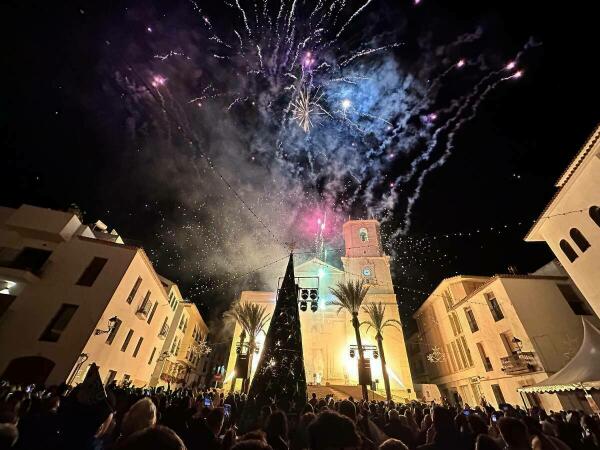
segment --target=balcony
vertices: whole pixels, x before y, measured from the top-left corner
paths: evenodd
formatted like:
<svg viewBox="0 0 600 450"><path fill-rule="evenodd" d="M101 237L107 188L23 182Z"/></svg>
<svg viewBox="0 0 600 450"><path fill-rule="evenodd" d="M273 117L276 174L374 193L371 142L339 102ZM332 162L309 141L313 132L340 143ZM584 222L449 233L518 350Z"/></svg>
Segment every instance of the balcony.
<svg viewBox="0 0 600 450"><path fill-rule="evenodd" d="M502 366L502 371L509 375L515 375L540 371L541 369L533 352L516 352L511 355L500 359Z"/></svg>
<svg viewBox="0 0 600 450"><path fill-rule="evenodd" d="M143 320L147 319L150 313L152 305L152 301L144 301L139 307L137 311L136 310L136 315L139 319Z"/></svg>
<svg viewBox="0 0 600 450"><path fill-rule="evenodd" d="M167 335L169 331L169 326L168 324L164 324L161 328L161 329L158 335L158 338L162 340L166 339Z"/></svg>
<svg viewBox="0 0 600 450"><path fill-rule="evenodd" d="M50 263L49 258L52 252L48 250L26 247L22 249L17 249L5 247L0 247L0 273L7 276L27 282L37 281L47 267Z"/></svg>

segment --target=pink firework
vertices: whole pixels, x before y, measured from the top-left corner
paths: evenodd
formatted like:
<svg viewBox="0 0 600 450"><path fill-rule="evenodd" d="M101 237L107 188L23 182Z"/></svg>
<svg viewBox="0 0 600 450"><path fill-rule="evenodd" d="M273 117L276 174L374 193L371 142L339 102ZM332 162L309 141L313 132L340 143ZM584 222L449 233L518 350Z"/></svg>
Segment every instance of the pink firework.
<svg viewBox="0 0 600 450"><path fill-rule="evenodd" d="M154 75L151 82L152 86L156 88L165 84L167 80L166 78L160 75Z"/></svg>
<svg viewBox="0 0 600 450"><path fill-rule="evenodd" d="M465 64L465 60L463 59L462 59L457 62L457 66L458 68L462 68Z"/></svg>
<svg viewBox="0 0 600 450"><path fill-rule="evenodd" d="M506 65L505 69L507 70L511 70L515 68L516 64L516 62L515 61L511 61Z"/></svg>

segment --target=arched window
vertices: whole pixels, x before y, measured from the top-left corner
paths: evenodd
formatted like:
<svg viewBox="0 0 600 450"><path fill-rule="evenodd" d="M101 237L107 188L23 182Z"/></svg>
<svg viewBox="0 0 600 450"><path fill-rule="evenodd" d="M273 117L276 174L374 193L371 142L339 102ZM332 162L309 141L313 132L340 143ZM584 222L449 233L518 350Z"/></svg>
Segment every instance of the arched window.
<svg viewBox="0 0 600 450"><path fill-rule="evenodd" d="M600 206L598 206L594 205L589 208L589 214L590 218L594 221L597 226L600 227Z"/></svg>
<svg viewBox="0 0 600 450"><path fill-rule="evenodd" d="M582 252L584 252L590 247L590 243L587 240L579 230L573 227L570 231L570 235L573 240Z"/></svg>
<svg viewBox="0 0 600 450"><path fill-rule="evenodd" d="M578 256L574 249L571 246L565 239L561 240L559 245L561 249L565 254L571 263L572 262L576 260Z"/></svg>
<svg viewBox="0 0 600 450"><path fill-rule="evenodd" d="M368 237L368 233L367 229L363 227L364 228L360 228L359 232L359 236L362 242L366 242L369 240Z"/></svg>

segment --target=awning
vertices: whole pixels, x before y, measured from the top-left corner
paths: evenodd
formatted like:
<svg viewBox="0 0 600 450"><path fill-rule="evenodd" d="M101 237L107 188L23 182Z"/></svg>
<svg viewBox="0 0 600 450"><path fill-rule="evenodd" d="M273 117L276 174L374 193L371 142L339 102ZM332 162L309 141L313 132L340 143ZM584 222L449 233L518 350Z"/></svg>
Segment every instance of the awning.
<svg viewBox="0 0 600 450"><path fill-rule="evenodd" d="M567 391L580 390L600 389L600 330L591 321L588 317L582 316L583 325L584 331L582 344L574 357L560 370L548 378L535 385L521 388L517 391L524 392L530 392L543 393Z"/></svg>

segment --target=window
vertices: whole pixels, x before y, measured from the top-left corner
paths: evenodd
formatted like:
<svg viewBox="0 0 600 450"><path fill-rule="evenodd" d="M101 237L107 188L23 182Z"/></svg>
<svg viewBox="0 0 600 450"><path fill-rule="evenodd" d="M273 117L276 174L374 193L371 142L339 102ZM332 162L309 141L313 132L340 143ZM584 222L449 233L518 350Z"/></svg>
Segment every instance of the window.
<svg viewBox="0 0 600 450"><path fill-rule="evenodd" d="M500 337L505 348L507 353L509 356L517 352L518 348L516 344L516 342L514 342L514 336L512 332L510 331L506 331L502 333L500 333Z"/></svg>
<svg viewBox="0 0 600 450"><path fill-rule="evenodd" d="M153 318L156 311L158 305L158 301L156 302L155 302L153 306L147 321L148 324L150 324Z"/></svg>
<svg viewBox="0 0 600 450"><path fill-rule="evenodd" d="M127 299L127 303L130 304L131 304L141 284L142 280L142 278L140 277L138 277Z"/></svg>
<svg viewBox="0 0 600 450"><path fill-rule="evenodd" d="M484 349L482 343L477 343L477 347L485 369L487 373L488 372L492 371L493 369L491 362L489 358L486 354Z"/></svg>
<svg viewBox="0 0 600 450"><path fill-rule="evenodd" d="M150 365L153 361L155 355L156 349L156 347L154 347L151 353L150 357L148 361L148 365Z"/></svg>
<svg viewBox="0 0 600 450"><path fill-rule="evenodd" d="M600 207L594 205L589 208L589 214L590 218L594 221L597 226L600 227Z"/></svg>
<svg viewBox="0 0 600 450"><path fill-rule="evenodd" d="M176 353L177 347L177 336L173 341L171 348L170 353L175 355L177 352Z"/></svg>
<svg viewBox="0 0 600 450"><path fill-rule="evenodd" d="M95 281L99 275L106 263L107 263L108 259L99 257L94 257L90 264L89 264L80 277L76 284L82 286L92 286Z"/></svg>
<svg viewBox="0 0 600 450"><path fill-rule="evenodd" d="M474 365L470 351L465 338L463 337L465 336L461 336L459 341L462 345L463 349L464 348L468 363L469 363L469 367L472 367Z"/></svg>
<svg viewBox="0 0 600 450"><path fill-rule="evenodd" d="M464 309L465 313L471 332L477 332L479 329L473 312L471 308L470 307Z"/></svg>
<svg viewBox="0 0 600 450"><path fill-rule="evenodd" d="M185 322L185 318L183 315L180 321L179 326L178 325L179 330L183 330Z"/></svg>
<svg viewBox="0 0 600 450"><path fill-rule="evenodd" d="M576 228L572 228L569 234L572 239L582 252L585 252L590 246L590 244L580 231Z"/></svg>
<svg viewBox="0 0 600 450"><path fill-rule="evenodd" d="M493 393L498 405L499 405L506 403L499 385L497 384L492 384L491 386Z"/></svg>
<svg viewBox="0 0 600 450"><path fill-rule="evenodd" d="M15 268L30 271L33 273L39 273L48 259L52 252L48 250L26 247L24 247L14 260L11 266Z"/></svg>
<svg viewBox="0 0 600 450"><path fill-rule="evenodd" d="M449 316L451 323L452 328L455 336L462 333L462 328L460 324L457 316L455 312L451 312Z"/></svg>
<svg viewBox="0 0 600 450"><path fill-rule="evenodd" d="M117 372L113 370L109 370L108 373L107 377L105 381L105 384L108 385L114 381L116 377L117 373Z"/></svg>
<svg viewBox="0 0 600 450"><path fill-rule="evenodd" d="M574 249L571 246L566 240L562 239L559 244L559 246L570 262L574 262L577 258L578 256Z"/></svg>
<svg viewBox="0 0 600 450"><path fill-rule="evenodd" d="M446 310L446 311L450 311L452 309L453 305L453 301L452 296L450 292L450 290L446 290L442 292L442 296Z"/></svg>
<svg viewBox="0 0 600 450"><path fill-rule="evenodd" d="M133 335L134 331L133 329L130 329L127 335L121 348L121 352L125 352Z"/></svg>
<svg viewBox="0 0 600 450"><path fill-rule="evenodd" d="M458 352L460 356L463 368L464 367L465 368L469 367L464 350L461 345L460 340L455 340L457 341L453 341L453 346L455 346L455 348L458 348Z"/></svg>
<svg viewBox="0 0 600 450"><path fill-rule="evenodd" d="M460 358L458 349L455 341L451 341L451 347L456 361L459 368L459 370L463 370L465 365L465 363Z"/></svg>
<svg viewBox="0 0 600 450"><path fill-rule="evenodd" d="M488 306L493 317L496 322L503 319L504 317L503 313L498 302L493 293L486 293L485 295Z"/></svg>
<svg viewBox="0 0 600 450"><path fill-rule="evenodd" d="M111 330L107 337L106 342L106 344L111 345L113 341L117 334L122 322L120 319L116 319L114 326Z"/></svg>
<svg viewBox="0 0 600 450"><path fill-rule="evenodd" d="M62 333L71 320L78 307L77 305L67 304L62 304L59 310L52 319L39 339L40 341L56 342L58 341Z"/></svg>
<svg viewBox="0 0 600 450"><path fill-rule="evenodd" d="M571 285L567 284L557 284L558 288L572 310L576 315L593 315L591 310L587 304L575 291Z"/></svg>
<svg viewBox="0 0 600 450"><path fill-rule="evenodd" d="M368 237L368 233L367 229L363 227L359 229L359 237L362 242L368 242L369 238Z"/></svg>
<svg viewBox="0 0 600 450"><path fill-rule="evenodd" d="M451 366L453 372L455 372L459 370L458 366L456 363L455 357L452 351L450 344L446 344L446 351L450 358Z"/></svg>
<svg viewBox="0 0 600 450"><path fill-rule="evenodd" d="M138 340L138 341L134 350L133 355L134 358L137 357L139 351L143 341L143 337L140 337Z"/></svg>

